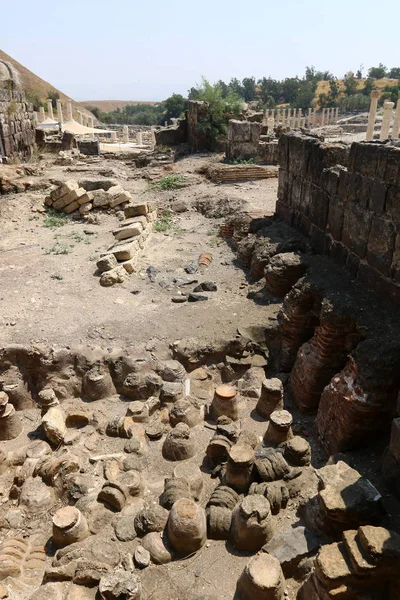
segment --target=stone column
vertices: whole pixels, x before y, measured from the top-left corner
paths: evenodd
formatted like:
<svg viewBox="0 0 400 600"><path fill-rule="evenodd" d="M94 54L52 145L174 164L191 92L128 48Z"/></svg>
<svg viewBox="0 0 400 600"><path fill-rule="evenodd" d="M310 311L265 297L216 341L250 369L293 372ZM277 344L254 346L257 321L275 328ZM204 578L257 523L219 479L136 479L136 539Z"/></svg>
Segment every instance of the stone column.
<svg viewBox="0 0 400 600"><path fill-rule="evenodd" d="M129 132L128 127L129 126L125 125L123 127L123 143L129 143Z"/></svg>
<svg viewBox="0 0 400 600"><path fill-rule="evenodd" d="M312 108L310 108L308 109L307 126L310 127L311 127L312 119Z"/></svg>
<svg viewBox="0 0 400 600"><path fill-rule="evenodd" d="M68 101L67 104L67 117L68 121L73 120L72 106L72 102L70 101Z"/></svg>
<svg viewBox="0 0 400 600"><path fill-rule="evenodd" d="M39 110L39 123L42 123L45 119L46 118L45 115L44 107L42 105Z"/></svg>
<svg viewBox="0 0 400 600"><path fill-rule="evenodd" d="M317 121L317 113L316 109L313 109L312 118L312 126L315 127L316 127Z"/></svg>
<svg viewBox="0 0 400 600"><path fill-rule="evenodd" d="M93 117L89 117L88 120L88 126L93 129L94 127Z"/></svg>
<svg viewBox="0 0 400 600"><path fill-rule="evenodd" d="M399 91L398 99L396 107L394 122L392 130L392 139L397 138L399 137L400 123L400 93Z"/></svg>
<svg viewBox="0 0 400 600"><path fill-rule="evenodd" d="M136 143L139 145L143 145L143 135L141 131L139 131L136 136Z"/></svg>
<svg viewBox="0 0 400 600"><path fill-rule="evenodd" d="M78 121L81 125L82 123L83 125L82 114L79 110L78 113Z"/></svg>
<svg viewBox="0 0 400 600"><path fill-rule="evenodd" d="M49 98L47 101L48 113L48 118L54 120L53 109L52 102Z"/></svg>
<svg viewBox="0 0 400 600"><path fill-rule="evenodd" d="M325 122L325 110L327 109L323 108L321 112L321 120L320 125L321 127L324 126Z"/></svg>
<svg viewBox="0 0 400 600"><path fill-rule="evenodd" d="M339 117L339 109L340 108L336 107L335 112L335 118L336 122L338 121Z"/></svg>
<svg viewBox="0 0 400 600"><path fill-rule="evenodd" d="M273 118L268 118L267 123L268 133L270 133L272 134L274 130L274 118L272 117Z"/></svg>
<svg viewBox="0 0 400 600"><path fill-rule="evenodd" d="M57 100L57 119L60 124L64 123L63 122L62 105L61 101L59 100Z"/></svg>
<svg viewBox="0 0 400 600"><path fill-rule="evenodd" d="M387 102L387 100L384 104L384 111L381 131L380 134L380 139L388 139L389 137L389 133L391 121L393 106L394 108L394 103L392 102Z"/></svg>
<svg viewBox="0 0 400 600"><path fill-rule="evenodd" d="M376 114L379 95L379 91L374 89L371 93L371 100L369 113L367 130L366 137L366 141L370 141L373 139L375 123L375 118Z"/></svg>
<svg viewBox="0 0 400 600"><path fill-rule="evenodd" d="M34 121L35 127L38 123L38 115L37 111L35 111L33 113L34 117Z"/></svg>
<svg viewBox="0 0 400 600"><path fill-rule="evenodd" d="M111 134L111 142L116 142L117 140L117 135L116 131L112 131Z"/></svg>

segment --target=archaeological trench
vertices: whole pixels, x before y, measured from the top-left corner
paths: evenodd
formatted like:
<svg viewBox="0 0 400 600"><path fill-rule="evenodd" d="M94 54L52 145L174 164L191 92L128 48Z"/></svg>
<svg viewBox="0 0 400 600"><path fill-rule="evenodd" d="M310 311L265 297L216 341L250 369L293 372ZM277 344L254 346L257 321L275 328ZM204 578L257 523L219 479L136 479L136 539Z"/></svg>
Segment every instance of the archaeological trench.
<svg viewBox="0 0 400 600"><path fill-rule="evenodd" d="M43 600L111 599L140 600L398 600L400 596L400 409L398 402L400 378L400 149L394 143L325 143L311 134L283 132L273 150L280 171L275 215L252 215L237 210L226 218L219 229L220 242L234 250L235 260L249 281L258 284L247 296L267 311L254 336L251 327L227 339L222 330L219 342L201 343L189 331L186 339L169 339L169 356L159 357L150 350L139 354L128 347L74 346L3 344L0 353L0 598ZM63 181L54 182L41 196L42 211L60 211L85 220L89 213L123 209L112 247L96 258L103 293L133 277L157 216L157 206L132 195L121 182L101 188L80 185L66 171ZM0 204L10 191L18 201L27 190L13 186L3 176ZM230 180L239 180L244 167L228 167ZM204 283L191 299L213 291L213 285ZM199 264L206 272L212 257L203 254ZM215 161L210 168L222 182L221 169ZM259 166L249 165L255 179Z"/></svg>

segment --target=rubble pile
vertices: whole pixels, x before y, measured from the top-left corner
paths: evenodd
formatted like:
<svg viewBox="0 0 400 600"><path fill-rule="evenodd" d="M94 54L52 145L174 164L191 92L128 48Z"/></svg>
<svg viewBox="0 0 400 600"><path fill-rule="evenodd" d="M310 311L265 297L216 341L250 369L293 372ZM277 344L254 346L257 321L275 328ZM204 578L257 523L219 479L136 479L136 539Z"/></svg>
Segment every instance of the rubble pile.
<svg viewBox="0 0 400 600"><path fill-rule="evenodd" d="M79 185L76 180L67 180L60 186L52 191L45 199L45 205L59 211L69 214L75 214L86 215L93 209L111 209L125 205L132 200L132 195L118 184L108 188L107 190L101 189L96 189L89 191Z"/></svg>
<svg viewBox="0 0 400 600"><path fill-rule="evenodd" d="M157 212L155 206L151 203L135 203L132 201L125 205L124 211L125 219L121 223L119 227L112 232L115 239L114 244L103 254L97 262L97 268L101 274L100 279L100 284L105 287L109 287L117 283L122 283L135 269L138 259L148 237L152 230L152 225L157 217Z"/></svg>

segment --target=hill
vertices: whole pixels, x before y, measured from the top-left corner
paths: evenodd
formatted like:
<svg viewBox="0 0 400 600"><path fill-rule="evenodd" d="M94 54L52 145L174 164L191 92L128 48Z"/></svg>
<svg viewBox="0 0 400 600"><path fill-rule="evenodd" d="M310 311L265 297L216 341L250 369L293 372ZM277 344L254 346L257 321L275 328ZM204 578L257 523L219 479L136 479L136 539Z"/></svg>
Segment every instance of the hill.
<svg viewBox="0 0 400 600"><path fill-rule="evenodd" d="M55 92L59 94L59 97L63 104L68 101L72 101L74 109L89 113L88 111L82 111L82 106L78 103L46 81L42 79L3 51L0 50L0 60L3 60L12 64L19 73L23 89L29 94L36 95L41 102L46 102L49 92Z"/></svg>
<svg viewBox="0 0 400 600"><path fill-rule="evenodd" d="M94 107L98 108L103 112L112 112L119 108L122 110L125 106L134 106L142 104L152 106L159 104L157 102L147 101L135 101L113 100L88 100L79 103L81 107Z"/></svg>
<svg viewBox="0 0 400 600"><path fill-rule="evenodd" d="M374 88L382 91L385 86L395 86L399 84L399 79L394 79L385 78L381 79L374 79ZM315 100L317 101L320 93L328 94L329 90L329 80L324 80L318 82L317 88L315 94ZM357 79L357 86L360 91L364 87L366 79ZM338 80L338 82L342 91L344 90L344 80Z"/></svg>

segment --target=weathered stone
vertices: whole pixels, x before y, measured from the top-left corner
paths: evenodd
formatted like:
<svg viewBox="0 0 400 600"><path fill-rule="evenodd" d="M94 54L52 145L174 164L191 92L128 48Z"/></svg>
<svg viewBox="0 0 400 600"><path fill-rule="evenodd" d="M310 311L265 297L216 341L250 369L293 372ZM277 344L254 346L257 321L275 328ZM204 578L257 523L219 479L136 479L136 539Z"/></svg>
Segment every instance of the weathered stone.
<svg viewBox="0 0 400 600"><path fill-rule="evenodd" d="M53 517L53 541L57 547L62 547L82 540L89 536L89 532L86 519L76 507L68 506L58 510Z"/></svg>
<svg viewBox="0 0 400 600"><path fill-rule="evenodd" d="M284 444L284 456L287 461L292 465L297 466L308 466L311 462L311 449L310 445L305 438L299 436L295 436Z"/></svg>
<svg viewBox="0 0 400 600"><path fill-rule="evenodd" d="M174 505L176 501L182 498L192 499L192 494L189 483L186 479L179 477L174 477L172 478L166 478L164 484L164 490L160 497L160 505L169 510Z"/></svg>
<svg viewBox="0 0 400 600"><path fill-rule="evenodd" d="M113 233L114 237L118 240L124 240L130 238L138 236L142 233L143 227L140 223L136 223L128 226L123 226L118 229L114 230Z"/></svg>
<svg viewBox="0 0 400 600"><path fill-rule="evenodd" d="M142 537L149 533L156 532L162 532L164 529L168 519L168 510L156 504L144 508L135 516L135 529L138 535Z"/></svg>
<svg viewBox="0 0 400 600"><path fill-rule="evenodd" d="M99 583L99 592L102 600L117 600L121 598L128 600L140 600L141 596L141 587L140 578L134 573L121 570L103 576Z"/></svg>
<svg viewBox="0 0 400 600"><path fill-rule="evenodd" d="M298 564L303 558L311 556L316 553L320 545L319 539L306 528L300 526L280 531L263 547L263 551L278 559L286 577L292 577Z"/></svg>
<svg viewBox="0 0 400 600"><path fill-rule="evenodd" d="M201 420L200 407L198 401L194 398L187 397L176 402L174 404L170 411L170 423L174 428L179 423L184 423L191 428L199 424ZM167 384L170 385L182 385L180 384Z"/></svg>
<svg viewBox="0 0 400 600"><path fill-rule="evenodd" d="M104 287L109 287L118 283L123 283L127 279L128 275L126 271L123 266L117 266L103 273L100 279L100 284Z"/></svg>
<svg viewBox="0 0 400 600"><path fill-rule="evenodd" d="M147 550L142 546L138 546L135 551L134 556L134 561L136 566L141 569L148 567L150 563L151 557L149 551Z"/></svg>
<svg viewBox="0 0 400 600"><path fill-rule="evenodd" d="M55 406L50 408L47 412L42 418L42 424L45 434L47 438L53 445L58 446L63 442L66 432L65 414L60 406Z"/></svg>
<svg viewBox="0 0 400 600"><path fill-rule="evenodd" d="M249 494L260 494L267 498L270 504L272 514L275 515L279 513L281 509L286 508L289 498L289 491L285 484L278 482L264 482L260 483L253 483L250 487Z"/></svg>
<svg viewBox="0 0 400 600"><path fill-rule="evenodd" d="M142 215L146 215L148 212L148 206L146 203L140 204L135 204L130 202L124 209L124 213L126 218L130 218Z"/></svg>
<svg viewBox="0 0 400 600"><path fill-rule="evenodd" d="M191 499L181 498L173 506L170 512L167 525L168 537L172 547L179 554L185 556L197 551L205 544L207 529L205 511Z"/></svg>
<svg viewBox="0 0 400 600"><path fill-rule="evenodd" d="M264 438L264 442L272 446L276 446L290 439L293 435L291 428L293 419L291 414L285 410L271 412L269 423Z"/></svg>
<svg viewBox="0 0 400 600"><path fill-rule="evenodd" d="M184 462L177 465L174 469L173 474L175 478L183 479L187 481L189 485L190 491L195 500L199 500L203 487L203 479L202 474L200 469L197 465L188 462Z"/></svg>
<svg viewBox="0 0 400 600"><path fill-rule="evenodd" d="M297 281L302 277L307 269L307 265L303 257L292 252L277 254L272 257L265 270L266 287L268 291L277 296L281 297L286 295Z"/></svg>
<svg viewBox="0 0 400 600"><path fill-rule="evenodd" d="M229 452L226 474L225 476L227 485L231 487L239 493L247 492L250 486L252 480L253 468L255 457L254 450L250 445L242 443L238 443L233 445Z"/></svg>
<svg viewBox="0 0 400 600"><path fill-rule="evenodd" d="M116 267L118 263L117 260L113 254L108 254L99 259L96 264L98 269L101 273L108 271Z"/></svg>

